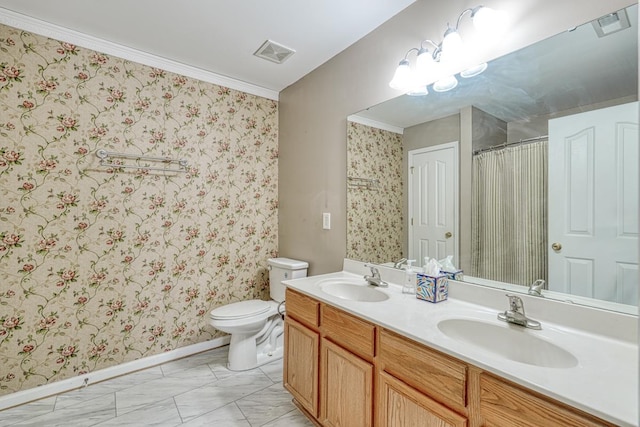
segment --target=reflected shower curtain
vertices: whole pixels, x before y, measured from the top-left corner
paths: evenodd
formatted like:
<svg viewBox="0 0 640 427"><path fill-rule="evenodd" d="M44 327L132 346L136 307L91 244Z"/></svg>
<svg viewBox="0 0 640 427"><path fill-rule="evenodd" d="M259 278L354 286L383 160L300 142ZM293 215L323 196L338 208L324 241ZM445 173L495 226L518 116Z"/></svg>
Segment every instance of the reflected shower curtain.
<svg viewBox="0 0 640 427"><path fill-rule="evenodd" d="M539 279L547 280L547 140L473 155L472 232L472 276L521 285L528 285Z"/></svg>

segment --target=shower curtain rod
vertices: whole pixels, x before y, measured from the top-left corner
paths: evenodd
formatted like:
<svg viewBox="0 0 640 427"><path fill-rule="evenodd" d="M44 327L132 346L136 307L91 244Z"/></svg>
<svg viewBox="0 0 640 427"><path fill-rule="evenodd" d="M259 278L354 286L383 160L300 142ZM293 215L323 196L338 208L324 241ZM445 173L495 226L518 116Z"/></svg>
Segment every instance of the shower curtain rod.
<svg viewBox="0 0 640 427"><path fill-rule="evenodd" d="M473 152L473 156L481 153L500 149L505 148L509 146L527 143L535 142L543 140L548 139L548 135L541 135L539 136L530 138L522 139L518 141L513 142L509 143L505 142L505 143L492 146L477 150Z"/></svg>

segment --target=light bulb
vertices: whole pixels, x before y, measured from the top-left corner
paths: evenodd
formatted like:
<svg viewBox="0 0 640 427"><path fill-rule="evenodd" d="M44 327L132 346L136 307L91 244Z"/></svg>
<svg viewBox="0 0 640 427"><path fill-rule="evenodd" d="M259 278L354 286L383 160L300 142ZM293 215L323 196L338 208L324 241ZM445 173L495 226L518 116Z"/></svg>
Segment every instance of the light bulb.
<svg viewBox="0 0 640 427"><path fill-rule="evenodd" d="M485 63L481 63L466 69L460 73L460 76L464 78L469 78L474 77L480 74L486 70L489 64Z"/></svg>
<svg viewBox="0 0 640 427"><path fill-rule="evenodd" d="M458 31L450 27L449 27L445 33L444 38L442 42L442 53L448 57L454 57L458 55L462 52L463 48L463 43Z"/></svg>
<svg viewBox="0 0 640 427"><path fill-rule="evenodd" d="M412 83L411 68L410 70L409 60L403 59L399 64L392 79L389 84L390 87L397 90L406 91L411 87Z"/></svg>
<svg viewBox="0 0 640 427"><path fill-rule="evenodd" d="M426 85L428 83L436 76L437 63L433 59L431 54L426 48L421 48L418 54L416 61L416 79L417 83Z"/></svg>
<svg viewBox="0 0 640 427"><path fill-rule="evenodd" d="M440 63L445 64L449 67L456 68L458 64L465 54L465 50L463 42L458 32L452 28L449 27L445 34L441 45L442 49L440 55Z"/></svg>
<svg viewBox="0 0 640 427"><path fill-rule="evenodd" d="M426 85L423 85L413 88L405 94L412 96L425 96L429 94L428 89Z"/></svg>
<svg viewBox="0 0 640 427"><path fill-rule="evenodd" d="M458 84L457 80L454 75L450 75L439 80L434 83L432 87L434 91L439 92L445 92L454 89Z"/></svg>
<svg viewBox="0 0 640 427"><path fill-rule="evenodd" d="M488 7L480 6L474 9L471 16L474 26L483 34L491 36L497 36L503 33L506 29L507 24L506 13L502 11L498 11Z"/></svg>
<svg viewBox="0 0 640 427"><path fill-rule="evenodd" d="M434 62L431 54L427 49L421 48L417 56L416 63L416 68L419 73L428 72L432 66Z"/></svg>

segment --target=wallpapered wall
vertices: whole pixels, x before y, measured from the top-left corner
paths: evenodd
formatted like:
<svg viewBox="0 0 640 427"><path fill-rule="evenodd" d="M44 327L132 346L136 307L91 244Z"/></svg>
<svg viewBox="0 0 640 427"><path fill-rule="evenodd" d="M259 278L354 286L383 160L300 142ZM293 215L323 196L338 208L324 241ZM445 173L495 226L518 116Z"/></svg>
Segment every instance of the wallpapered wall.
<svg viewBox="0 0 640 427"><path fill-rule="evenodd" d="M404 235L404 224L402 208L403 195L402 174L402 135L353 122L348 122L347 139L347 177L376 179L380 182L377 188L356 187L354 180L348 185L347 198L347 258L370 262L381 263L399 259L406 255L403 250L402 236Z"/></svg>
<svg viewBox="0 0 640 427"><path fill-rule="evenodd" d="M6 394L177 348L221 335L207 324L210 309L232 301L268 296L267 258L277 256L277 132L278 106L276 102L137 64L0 25L0 284L0 393ZM188 174L100 168L95 153L98 148L118 152L188 159Z"/></svg>

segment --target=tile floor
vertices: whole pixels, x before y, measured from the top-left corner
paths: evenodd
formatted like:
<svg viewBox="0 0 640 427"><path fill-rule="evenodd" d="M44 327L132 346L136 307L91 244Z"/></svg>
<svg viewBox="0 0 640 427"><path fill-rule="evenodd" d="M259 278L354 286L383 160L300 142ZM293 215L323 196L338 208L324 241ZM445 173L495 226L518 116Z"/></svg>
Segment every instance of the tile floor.
<svg viewBox="0 0 640 427"><path fill-rule="evenodd" d="M179 426L252 427L256 426L275 427L305 427L313 425L293 405L291 395L282 387L282 359L246 372L231 372L226 367L227 347L222 347L158 366L16 407L0 411L0 426L119 426Z"/></svg>

